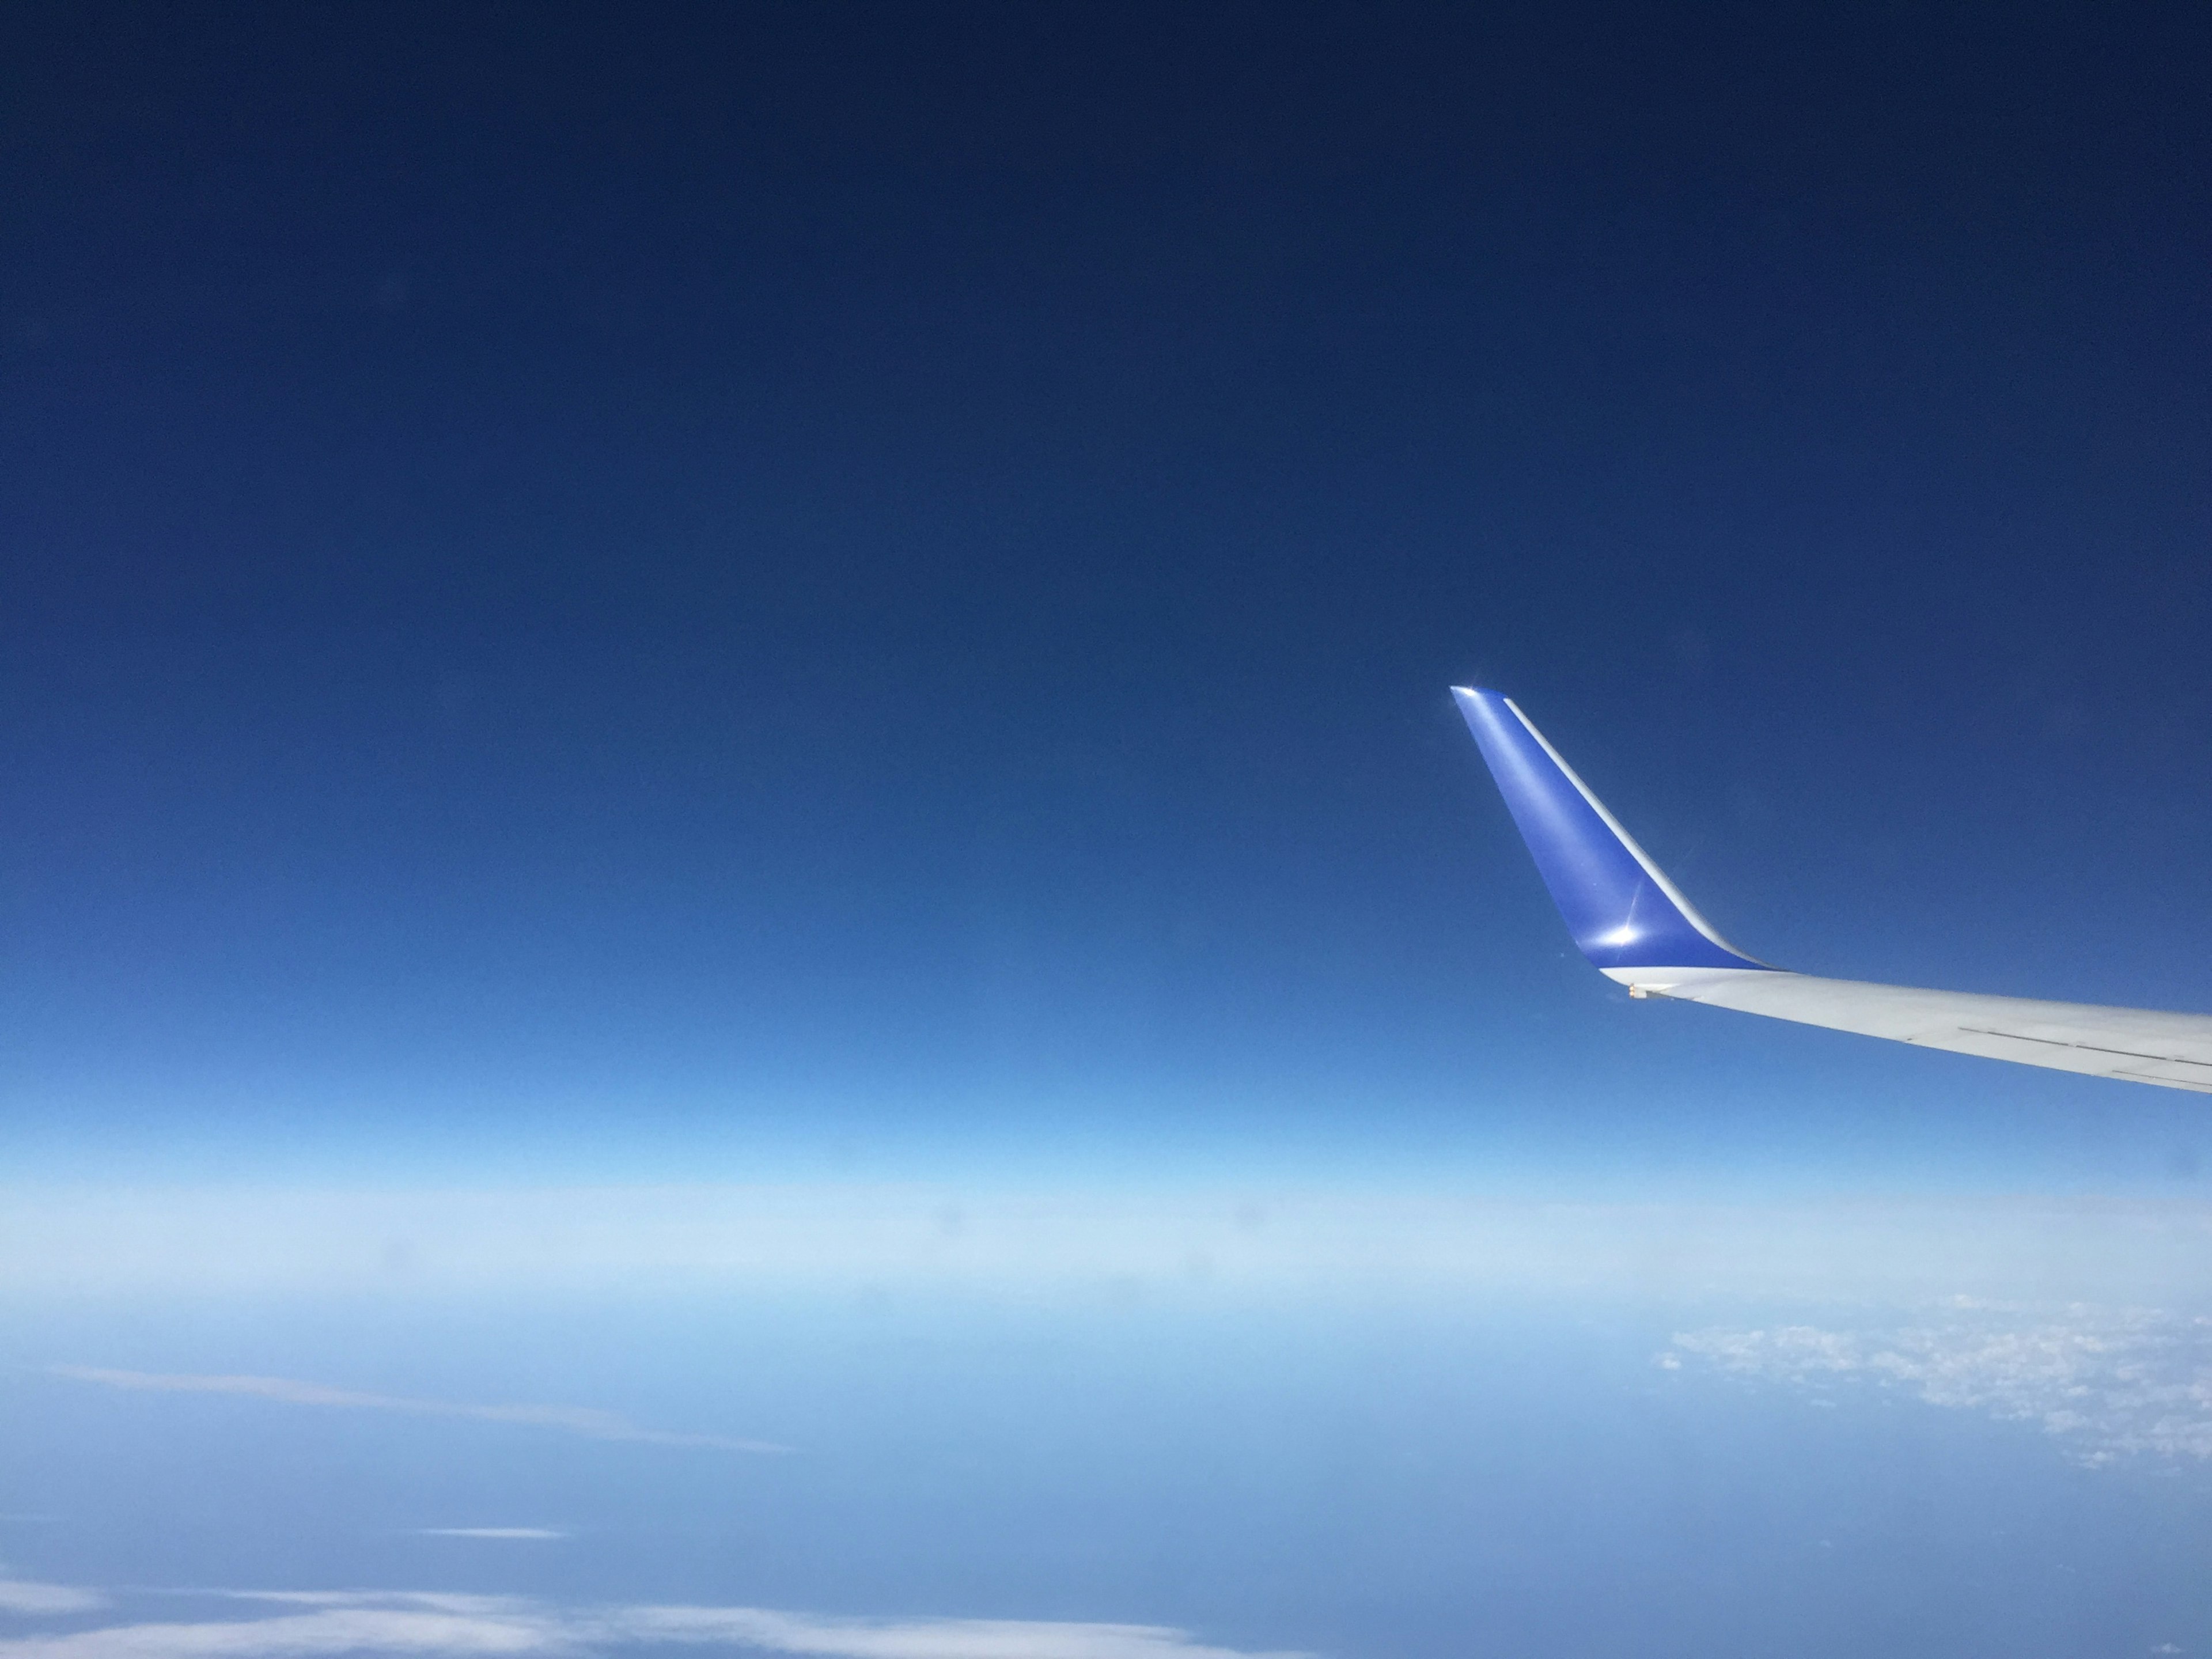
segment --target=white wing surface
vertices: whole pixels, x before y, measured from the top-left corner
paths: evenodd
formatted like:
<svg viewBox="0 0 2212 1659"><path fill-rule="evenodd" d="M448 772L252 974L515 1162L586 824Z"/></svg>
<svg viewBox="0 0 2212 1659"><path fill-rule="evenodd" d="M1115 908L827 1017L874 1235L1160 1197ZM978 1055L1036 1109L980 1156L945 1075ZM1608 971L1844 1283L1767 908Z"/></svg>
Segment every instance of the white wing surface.
<svg viewBox="0 0 2212 1659"><path fill-rule="evenodd" d="M2057 1002L1819 978L1779 969L1750 957L1721 938L1640 848L1510 700L1494 691L1455 687L1454 694L1571 933L1594 964L1638 997L1662 996L1957 1052L2212 1094L2212 1016Z"/></svg>

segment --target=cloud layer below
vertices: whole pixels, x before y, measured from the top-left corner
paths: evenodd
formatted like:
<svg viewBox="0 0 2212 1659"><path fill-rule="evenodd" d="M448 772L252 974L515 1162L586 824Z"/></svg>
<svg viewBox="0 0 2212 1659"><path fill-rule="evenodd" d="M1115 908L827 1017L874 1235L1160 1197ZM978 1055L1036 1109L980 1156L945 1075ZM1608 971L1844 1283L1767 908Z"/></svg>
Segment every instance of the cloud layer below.
<svg viewBox="0 0 2212 1659"><path fill-rule="evenodd" d="M0 1639L0 1659L309 1659L343 1655L425 1656L429 1659L575 1659L641 1645L697 1644L820 1659L1310 1659L1284 1651L1262 1654L1205 1644L1180 1629L1142 1625L964 1619L854 1619L765 1608L668 1606L572 1608L519 1598L423 1592L231 1592L227 1598L283 1609L248 1618L118 1625Z"/></svg>
<svg viewBox="0 0 2212 1659"><path fill-rule="evenodd" d="M1717 1328L1678 1334L1658 1363L1670 1370L1693 1362L1722 1372L1816 1391L1859 1384L1901 1389L1933 1406L1981 1411L1999 1419L2033 1422L2064 1442L2079 1461L2099 1465L2133 1455L2212 1459L2212 1318L2149 1309L2075 1304L2054 1308L1982 1303L1961 1297L1912 1323L1857 1331L1797 1324L1761 1328Z"/></svg>

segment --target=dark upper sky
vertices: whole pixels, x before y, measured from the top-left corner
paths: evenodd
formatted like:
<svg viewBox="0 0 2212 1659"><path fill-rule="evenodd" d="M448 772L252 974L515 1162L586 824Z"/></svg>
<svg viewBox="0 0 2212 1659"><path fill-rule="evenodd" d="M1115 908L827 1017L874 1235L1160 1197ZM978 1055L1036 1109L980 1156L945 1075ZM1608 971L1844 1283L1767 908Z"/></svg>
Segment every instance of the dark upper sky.
<svg viewBox="0 0 2212 1659"><path fill-rule="evenodd" d="M1058 1149L1093 1167L1201 1140L1233 1167L1299 1146L1393 1161L1607 1152L1629 1175L1746 1159L1870 1180L2195 1178L2197 1107L2185 1098L1620 1001L1568 948L1444 695L1453 679L1511 691L1720 926L1761 956L1815 971L2100 1000L2212 1008L2208 520L2212 18L2197 7L1553 9L1497 21L1453 6L12 7L0 29L0 681L6 1142L26 1166L207 1170L289 1158L569 1146L594 1169L743 1168L765 1147Z"/></svg>

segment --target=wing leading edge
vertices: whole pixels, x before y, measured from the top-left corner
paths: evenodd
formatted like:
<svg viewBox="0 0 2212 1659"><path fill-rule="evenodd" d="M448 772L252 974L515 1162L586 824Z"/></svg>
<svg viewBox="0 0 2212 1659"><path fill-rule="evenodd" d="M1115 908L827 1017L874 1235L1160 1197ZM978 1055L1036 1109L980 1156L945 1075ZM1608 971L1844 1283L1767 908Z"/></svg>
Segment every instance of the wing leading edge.
<svg viewBox="0 0 2212 1659"><path fill-rule="evenodd" d="M1455 687L1455 697L1569 930L1592 963L1636 996L1662 996L2019 1063L2212 1093L2212 1017L1916 988L1804 975L1759 963L1723 939L1655 865L1513 702L1493 690Z"/></svg>

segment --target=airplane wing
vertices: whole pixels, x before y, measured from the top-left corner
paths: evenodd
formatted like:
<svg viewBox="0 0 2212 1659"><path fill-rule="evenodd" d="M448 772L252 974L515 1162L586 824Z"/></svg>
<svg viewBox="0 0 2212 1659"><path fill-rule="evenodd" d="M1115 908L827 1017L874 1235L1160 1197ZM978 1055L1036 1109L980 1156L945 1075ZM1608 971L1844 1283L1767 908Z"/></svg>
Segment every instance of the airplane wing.
<svg viewBox="0 0 2212 1659"><path fill-rule="evenodd" d="M1511 700L1492 690L1455 687L1454 695L1571 933L1593 964L1637 997L1662 996L2028 1065L2212 1093L2212 1017L1925 989L1810 976L1781 969L1752 957L1723 939L1659 869Z"/></svg>

